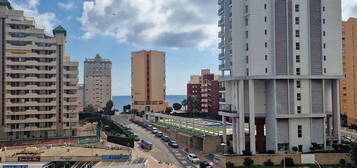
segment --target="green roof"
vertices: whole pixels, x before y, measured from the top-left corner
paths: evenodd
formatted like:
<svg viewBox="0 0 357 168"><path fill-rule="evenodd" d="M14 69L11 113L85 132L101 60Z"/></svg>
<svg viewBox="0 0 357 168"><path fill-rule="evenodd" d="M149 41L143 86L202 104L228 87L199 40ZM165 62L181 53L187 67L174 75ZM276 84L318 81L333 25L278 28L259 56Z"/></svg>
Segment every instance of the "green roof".
<svg viewBox="0 0 357 168"><path fill-rule="evenodd" d="M0 0L0 6L6 6L10 9L13 9L10 2L7 0Z"/></svg>
<svg viewBox="0 0 357 168"><path fill-rule="evenodd" d="M56 35L58 33L63 33L66 37L67 33L66 30L60 25L58 26L53 30L53 34Z"/></svg>

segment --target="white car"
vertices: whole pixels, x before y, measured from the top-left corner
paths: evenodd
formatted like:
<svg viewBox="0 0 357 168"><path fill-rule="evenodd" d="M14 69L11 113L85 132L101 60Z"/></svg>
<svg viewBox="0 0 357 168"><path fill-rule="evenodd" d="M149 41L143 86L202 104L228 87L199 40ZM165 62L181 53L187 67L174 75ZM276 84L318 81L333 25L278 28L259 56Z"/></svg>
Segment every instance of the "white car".
<svg viewBox="0 0 357 168"><path fill-rule="evenodd" d="M187 159L193 163L198 163L200 161L198 157L197 156L197 155L191 153L189 154L188 154L187 158L189 158Z"/></svg>

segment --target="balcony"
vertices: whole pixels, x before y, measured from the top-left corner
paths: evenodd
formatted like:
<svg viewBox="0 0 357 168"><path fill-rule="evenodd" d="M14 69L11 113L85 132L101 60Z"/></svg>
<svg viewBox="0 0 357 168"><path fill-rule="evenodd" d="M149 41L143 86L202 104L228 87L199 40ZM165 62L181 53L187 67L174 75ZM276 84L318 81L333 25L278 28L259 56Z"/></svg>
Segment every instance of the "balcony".
<svg viewBox="0 0 357 168"><path fill-rule="evenodd" d="M230 63L225 63L227 64L223 64L219 65L219 70L222 70L220 71L225 70L230 70L230 68L232 64Z"/></svg>
<svg viewBox="0 0 357 168"><path fill-rule="evenodd" d="M224 53L220 53L218 58L220 59L218 60L221 60L225 58L225 57Z"/></svg>
<svg viewBox="0 0 357 168"><path fill-rule="evenodd" d="M220 49L224 48L224 43L222 42L221 41L218 45L219 50Z"/></svg>
<svg viewBox="0 0 357 168"><path fill-rule="evenodd" d="M218 0L218 5L223 5L224 0Z"/></svg>
<svg viewBox="0 0 357 168"><path fill-rule="evenodd" d="M218 15L222 15L224 10L224 6L222 4L218 10Z"/></svg>
<svg viewBox="0 0 357 168"><path fill-rule="evenodd" d="M224 37L224 31L220 31L218 34L219 39L220 38Z"/></svg>
<svg viewBox="0 0 357 168"><path fill-rule="evenodd" d="M224 87L219 87L219 91L225 91L227 89Z"/></svg>
<svg viewBox="0 0 357 168"><path fill-rule="evenodd" d="M218 101L222 102L226 102L225 98L220 98L220 100Z"/></svg>
<svg viewBox="0 0 357 168"><path fill-rule="evenodd" d="M218 22L219 27L220 26L223 26L224 24L224 19L225 18L221 17Z"/></svg>
<svg viewBox="0 0 357 168"><path fill-rule="evenodd" d="M229 104L225 105L221 105L220 107L219 114L220 115L228 117L239 117L238 111L237 110L233 110L231 105Z"/></svg>

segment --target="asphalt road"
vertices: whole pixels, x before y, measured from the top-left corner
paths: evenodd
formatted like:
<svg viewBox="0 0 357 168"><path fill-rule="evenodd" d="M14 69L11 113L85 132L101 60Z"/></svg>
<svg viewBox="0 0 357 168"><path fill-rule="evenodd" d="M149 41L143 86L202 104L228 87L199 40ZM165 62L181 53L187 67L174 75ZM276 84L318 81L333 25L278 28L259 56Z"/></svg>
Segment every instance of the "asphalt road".
<svg viewBox="0 0 357 168"><path fill-rule="evenodd" d="M153 148L152 150L147 152L148 154L152 156L157 160L162 162L169 163L176 165L177 167L184 168L194 168L198 166L196 165L195 165L188 161L186 157L186 153L180 149L173 149L170 147L159 138L155 137L152 133L129 121L127 115L122 115L118 116L113 116L113 120L117 121L117 122L127 126L131 127L136 134L139 135L140 139L143 139L148 141L152 143L153 144ZM137 145L136 143L136 148L141 148Z"/></svg>

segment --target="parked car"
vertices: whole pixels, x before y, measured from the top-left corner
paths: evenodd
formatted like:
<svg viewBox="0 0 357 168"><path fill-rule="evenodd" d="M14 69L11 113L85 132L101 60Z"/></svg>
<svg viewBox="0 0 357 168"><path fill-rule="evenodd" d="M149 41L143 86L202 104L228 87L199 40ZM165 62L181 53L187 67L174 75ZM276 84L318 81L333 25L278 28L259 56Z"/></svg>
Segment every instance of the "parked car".
<svg viewBox="0 0 357 168"><path fill-rule="evenodd" d="M170 141L169 140L168 145L173 148L178 148L179 147L177 143L175 142L177 141Z"/></svg>
<svg viewBox="0 0 357 168"><path fill-rule="evenodd" d="M162 138L163 133L158 131L155 135L155 136L160 138L161 136Z"/></svg>
<svg viewBox="0 0 357 168"><path fill-rule="evenodd" d="M164 135L160 138L165 142L166 142L170 141L169 137Z"/></svg>
<svg viewBox="0 0 357 168"><path fill-rule="evenodd" d="M212 166L206 161L204 161L200 163L199 166L201 168L212 168Z"/></svg>
<svg viewBox="0 0 357 168"><path fill-rule="evenodd" d="M138 135L134 134L134 140L136 141L140 141L140 137Z"/></svg>
<svg viewBox="0 0 357 168"><path fill-rule="evenodd" d="M196 157L198 156L192 153L190 153L187 155L187 159L193 163L198 163L200 161L198 157Z"/></svg>
<svg viewBox="0 0 357 168"><path fill-rule="evenodd" d="M159 131L155 130L152 130L152 134L156 135L155 134Z"/></svg>
<svg viewBox="0 0 357 168"><path fill-rule="evenodd" d="M141 140L140 147L147 150L151 150L153 146L151 142L143 140Z"/></svg>

